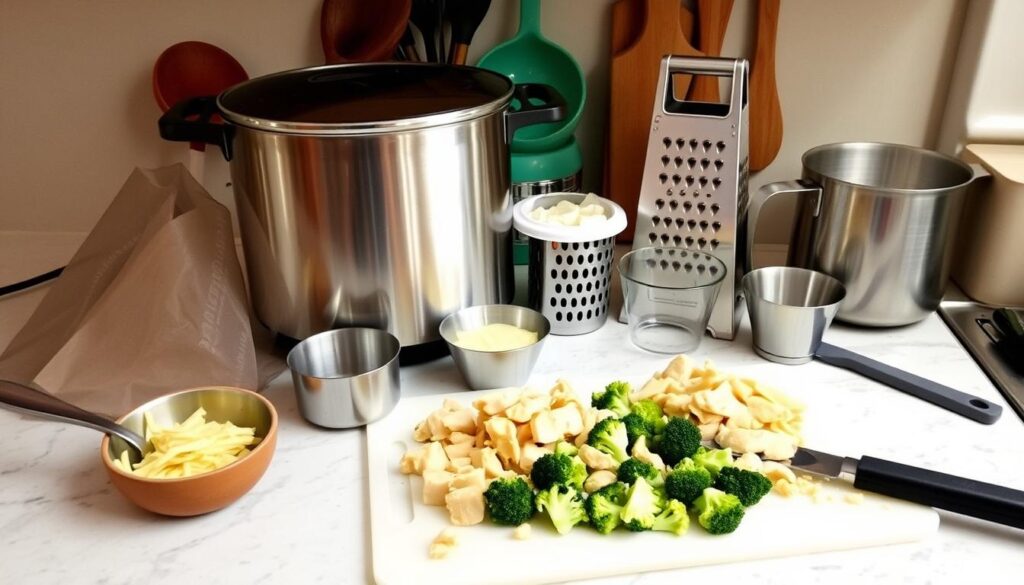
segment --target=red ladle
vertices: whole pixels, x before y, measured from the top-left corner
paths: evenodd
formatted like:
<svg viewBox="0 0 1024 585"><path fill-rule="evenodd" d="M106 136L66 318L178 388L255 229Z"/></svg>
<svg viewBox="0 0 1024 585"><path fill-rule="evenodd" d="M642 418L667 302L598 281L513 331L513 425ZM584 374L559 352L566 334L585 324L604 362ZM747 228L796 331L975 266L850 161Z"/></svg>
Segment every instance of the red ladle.
<svg viewBox="0 0 1024 585"><path fill-rule="evenodd" d="M321 11L321 42L327 64L384 61L393 61L395 51L408 25L412 0L324 0Z"/></svg>
<svg viewBox="0 0 1024 585"><path fill-rule="evenodd" d="M234 57L219 47L200 41L187 41L173 45L162 52L155 62L152 77L154 97L161 110L166 112L173 105L189 98L216 95L249 78L247 73ZM190 143L189 170L197 180L202 181L204 143Z"/></svg>

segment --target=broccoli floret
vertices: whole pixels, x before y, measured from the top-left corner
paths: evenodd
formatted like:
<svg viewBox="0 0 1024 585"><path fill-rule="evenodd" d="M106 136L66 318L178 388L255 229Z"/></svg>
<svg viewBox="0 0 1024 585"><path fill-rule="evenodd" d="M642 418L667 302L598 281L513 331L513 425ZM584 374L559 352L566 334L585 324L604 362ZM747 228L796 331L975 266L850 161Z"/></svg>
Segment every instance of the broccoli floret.
<svg viewBox="0 0 1024 585"><path fill-rule="evenodd" d="M667 475L664 480L666 496L687 504L691 503L702 494L705 489L712 486L713 480L709 471L703 467L698 465L691 458L685 458L673 469Z"/></svg>
<svg viewBox="0 0 1024 585"><path fill-rule="evenodd" d="M560 440L555 444L554 453L567 455L571 457L575 457L578 453L578 448L573 444L563 440Z"/></svg>
<svg viewBox="0 0 1024 585"><path fill-rule="evenodd" d="M601 534L609 534L621 523L620 516L623 506L627 500L627 493L625 484L616 482L602 488L591 494L585 501L584 507L591 526Z"/></svg>
<svg viewBox="0 0 1024 585"><path fill-rule="evenodd" d="M517 526L526 522L531 518L534 512L534 495L533 490L523 478L518 476L514 478L498 478L492 482L484 493L487 508L493 522L499 524Z"/></svg>
<svg viewBox="0 0 1024 585"><path fill-rule="evenodd" d="M667 504L662 512L658 514L655 518L652 530L671 532L677 535L682 535L687 531L689 524L689 518L686 507L682 502L675 500L668 500Z"/></svg>
<svg viewBox="0 0 1024 585"><path fill-rule="evenodd" d="M597 422L588 435L587 444L592 447L612 456L619 464L629 458L627 450L628 440L625 425L620 419L606 418Z"/></svg>
<svg viewBox="0 0 1024 585"><path fill-rule="evenodd" d="M715 482L715 488L738 497L744 506L748 507L757 504L765 494L771 491L773 484L766 476L758 472L732 467L726 467L721 470Z"/></svg>
<svg viewBox="0 0 1024 585"><path fill-rule="evenodd" d="M701 445L701 433L697 426L688 419L677 417L671 417L667 423L662 434L656 436L652 446L654 451L662 457L666 464L674 465L686 457L691 457L697 452Z"/></svg>
<svg viewBox="0 0 1024 585"><path fill-rule="evenodd" d="M626 429L628 442L627 447L630 451L638 438L642 436L646 438L649 444L653 438L653 433L651 433L645 420L639 414L631 413L621 419Z"/></svg>
<svg viewBox="0 0 1024 585"><path fill-rule="evenodd" d="M738 527L744 515L744 507L738 497L712 487L705 489L702 495L694 501L694 507L698 514L698 522L708 533L716 535L731 533Z"/></svg>
<svg viewBox="0 0 1024 585"><path fill-rule="evenodd" d="M720 471L724 468L733 466L732 449L708 449L701 446L693 456L694 462L708 470L713 478L717 478Z"/></svg>
<svg viewBox="0 0 1024 585"><path fill-rule="evenodd" d="M641 417L646 424L650 435L654 435L662 433L666 425L663 415L662 409L655 401L647 399L636 402L631 405L631 412Z"/></svg>
<svg viewBox="0 0 1024 585"><path fill-rule="evenodd" d="M630 404L629 400L630 386L627 382L617 381L608 384L603 392L598 392L593 394L591 400L592 406L598 409L604 409L613 411L618 416L624 416L630 412Z"/></svg>
<svg viewBox="0 0 1024 585"><path fill-rule="evenodd" d="M577 524L587 521L587 516L584 506L584 501L580 492L570 487L555 485L548 489L538 492L536 496L536 504L537 510L546 512L557 532L562 535L566 534Z"/></svg>
<svg viewBox="0 0 1024 585"><path fill-rule="evenodd" d="M663 501L646 480L640 477L632 485L629 489L626 503L621 511L620 518L627 529L635 532L652 530L656 516L662 511Z"/></svg>
<svg viewBox="0 0 1024 585"><path fill-rule="evenodd" d="M651 463L634 458L630 458L621 463L617 471L617 477L619 481L627 484L631 484L635 483L636 479L642 477L653 486L662 484L662 477L656 468Z"/></svg>
<svg viewBox="0 0 1024 585"><path fill-rule="evenodd" d="M580 458L560 453L552 453L541 456L533 465L530 477L535 487L539 490L546 490L553 486L560 485L571 487L580 491L587 476L586 466Z"/></svg>

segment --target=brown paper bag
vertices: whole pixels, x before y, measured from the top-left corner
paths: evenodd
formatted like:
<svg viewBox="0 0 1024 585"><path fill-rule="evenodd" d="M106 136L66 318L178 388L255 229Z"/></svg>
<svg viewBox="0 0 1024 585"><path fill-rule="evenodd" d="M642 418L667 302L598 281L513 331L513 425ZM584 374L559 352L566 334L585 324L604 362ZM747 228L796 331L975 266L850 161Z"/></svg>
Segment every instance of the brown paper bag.
<svg viewBox="0 0 1024 585"><path fill-rule="evenodd" d="M203 385L230 385L253 389L259 387L256 352L242 275L235 249L230 213L204 190L180 164L154 170L135 170L34 313L0 357L0 376L20 381L34 381L40 387L80 407L116 416L167 392Z"/></svg>

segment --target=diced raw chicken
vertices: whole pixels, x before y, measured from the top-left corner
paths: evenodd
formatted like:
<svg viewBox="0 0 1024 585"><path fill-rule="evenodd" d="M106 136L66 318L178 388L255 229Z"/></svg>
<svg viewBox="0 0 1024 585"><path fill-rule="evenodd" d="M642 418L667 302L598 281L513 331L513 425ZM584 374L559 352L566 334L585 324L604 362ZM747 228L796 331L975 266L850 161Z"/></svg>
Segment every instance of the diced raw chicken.
<svg viewBox="0 0 1024 585"><path fill-rule="evenodd" d="M592 493L600 489L617 481L617 476L615 472L608 470L597 470L590 474L585 481L583 487L585 492Z"/></svg>
<svg viewBox="0 0 1024 585"><path fill-rule="evenodd" d="M448 494L450 481L454 478L453 474L447 471L441 470L426 470L423 474L423 489L422 494L424 505L441 506L445 505L445 496Z"/></svg>
<svg viewBox="0 0 1024 585"><path fill-rule="evenodd" d="M445 498L446 506L449 512L451 523L458 525L471 525L478 524L483 521L485 508L483 490L476 486L467 486L450 491Z"/></svg>
<svg viewBox="0 0 1024 585"><path fill-rule="evenodd" d="M518 466L525 474L529 474L532 470L533 465L537 459L546 454L553 453L553 443L542 447L532 443L523 444Z"/></svg>
<svg viewBox="0 0 1024 585"><path fill-rule="evenodd" d="M597 470L617 470L619 465L614 457L588 445L584 444L579 447L579 456L590 469Z"/></svg>
<svg viewBox="0 0 1024 585"><path fill-rule="evenodd" d="M452 490L467 487L477 487L482 491L486 490L487 484L484 468L470 468L469 470L455 474L450 483L450 487Z"/></svg>
<svg viewBox="0 0 1024 585"><path fill-rule="evenodd" d="M429 442L425 449L425 453L423 457L422 470L435 469L443 470L447 467L449 460L441 443L439 442Z"/></svg>
<svg viewBox="0 0 1024 585"><path fill-rule="evenodd" d="M473 442L463 442L461 443L457 443L446 445L445 444L444 449L449 459L453 460L457 458L468 458L471 450L473 447Z"/></svg>
<svg viewBox="0 0 1024 585"><path fill-rule="evenodd" d="M641 436L637 438L632 449L632 456L638 460L646 462L650 464L660 471L665 471L665 464L660 456L650 451L646 444L646 437Z"/></svg>
<svg viewBox="0 0 1024 585"><path fill-rule="evenodd" d="M492 417L485 422L485 429L495 449L506 465L518 465L520 457L521 447L518 441L517 428L513 422L503 417Z"/></svg>
<svg viewBox="0 0 1024 585"><path fill-rule="evenodd" d="M473 409L465 408L445 414L442 418L442 425L451 432L459 432L473 435L476 431L476 416Z"/></svg>

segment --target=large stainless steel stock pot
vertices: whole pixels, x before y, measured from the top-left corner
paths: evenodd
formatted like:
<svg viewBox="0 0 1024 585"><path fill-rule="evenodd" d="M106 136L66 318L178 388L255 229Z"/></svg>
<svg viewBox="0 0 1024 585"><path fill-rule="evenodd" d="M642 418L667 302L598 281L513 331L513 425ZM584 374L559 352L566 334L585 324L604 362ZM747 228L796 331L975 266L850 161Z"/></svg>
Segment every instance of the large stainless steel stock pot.
<svg viewBox="0 0 1024 585"><path fill-rule="evenodd" d="M508 144L517 127L559 120L564 113L564 101L546 85L514 84L505 76L478 68L413 63L383 63L316 67L279 73L244 82L215 97L198 98L177 104L160 119L161 135L167 140L205 142L218 145L229 160L252 297L257 317L274 331L296 338L343 326L367 326L389 330L405 346L437 341L440 320L462 307L510 302L513 295L510 248L512 223ZM225 119L224 125L211 122L215 114Z"/></svg>

